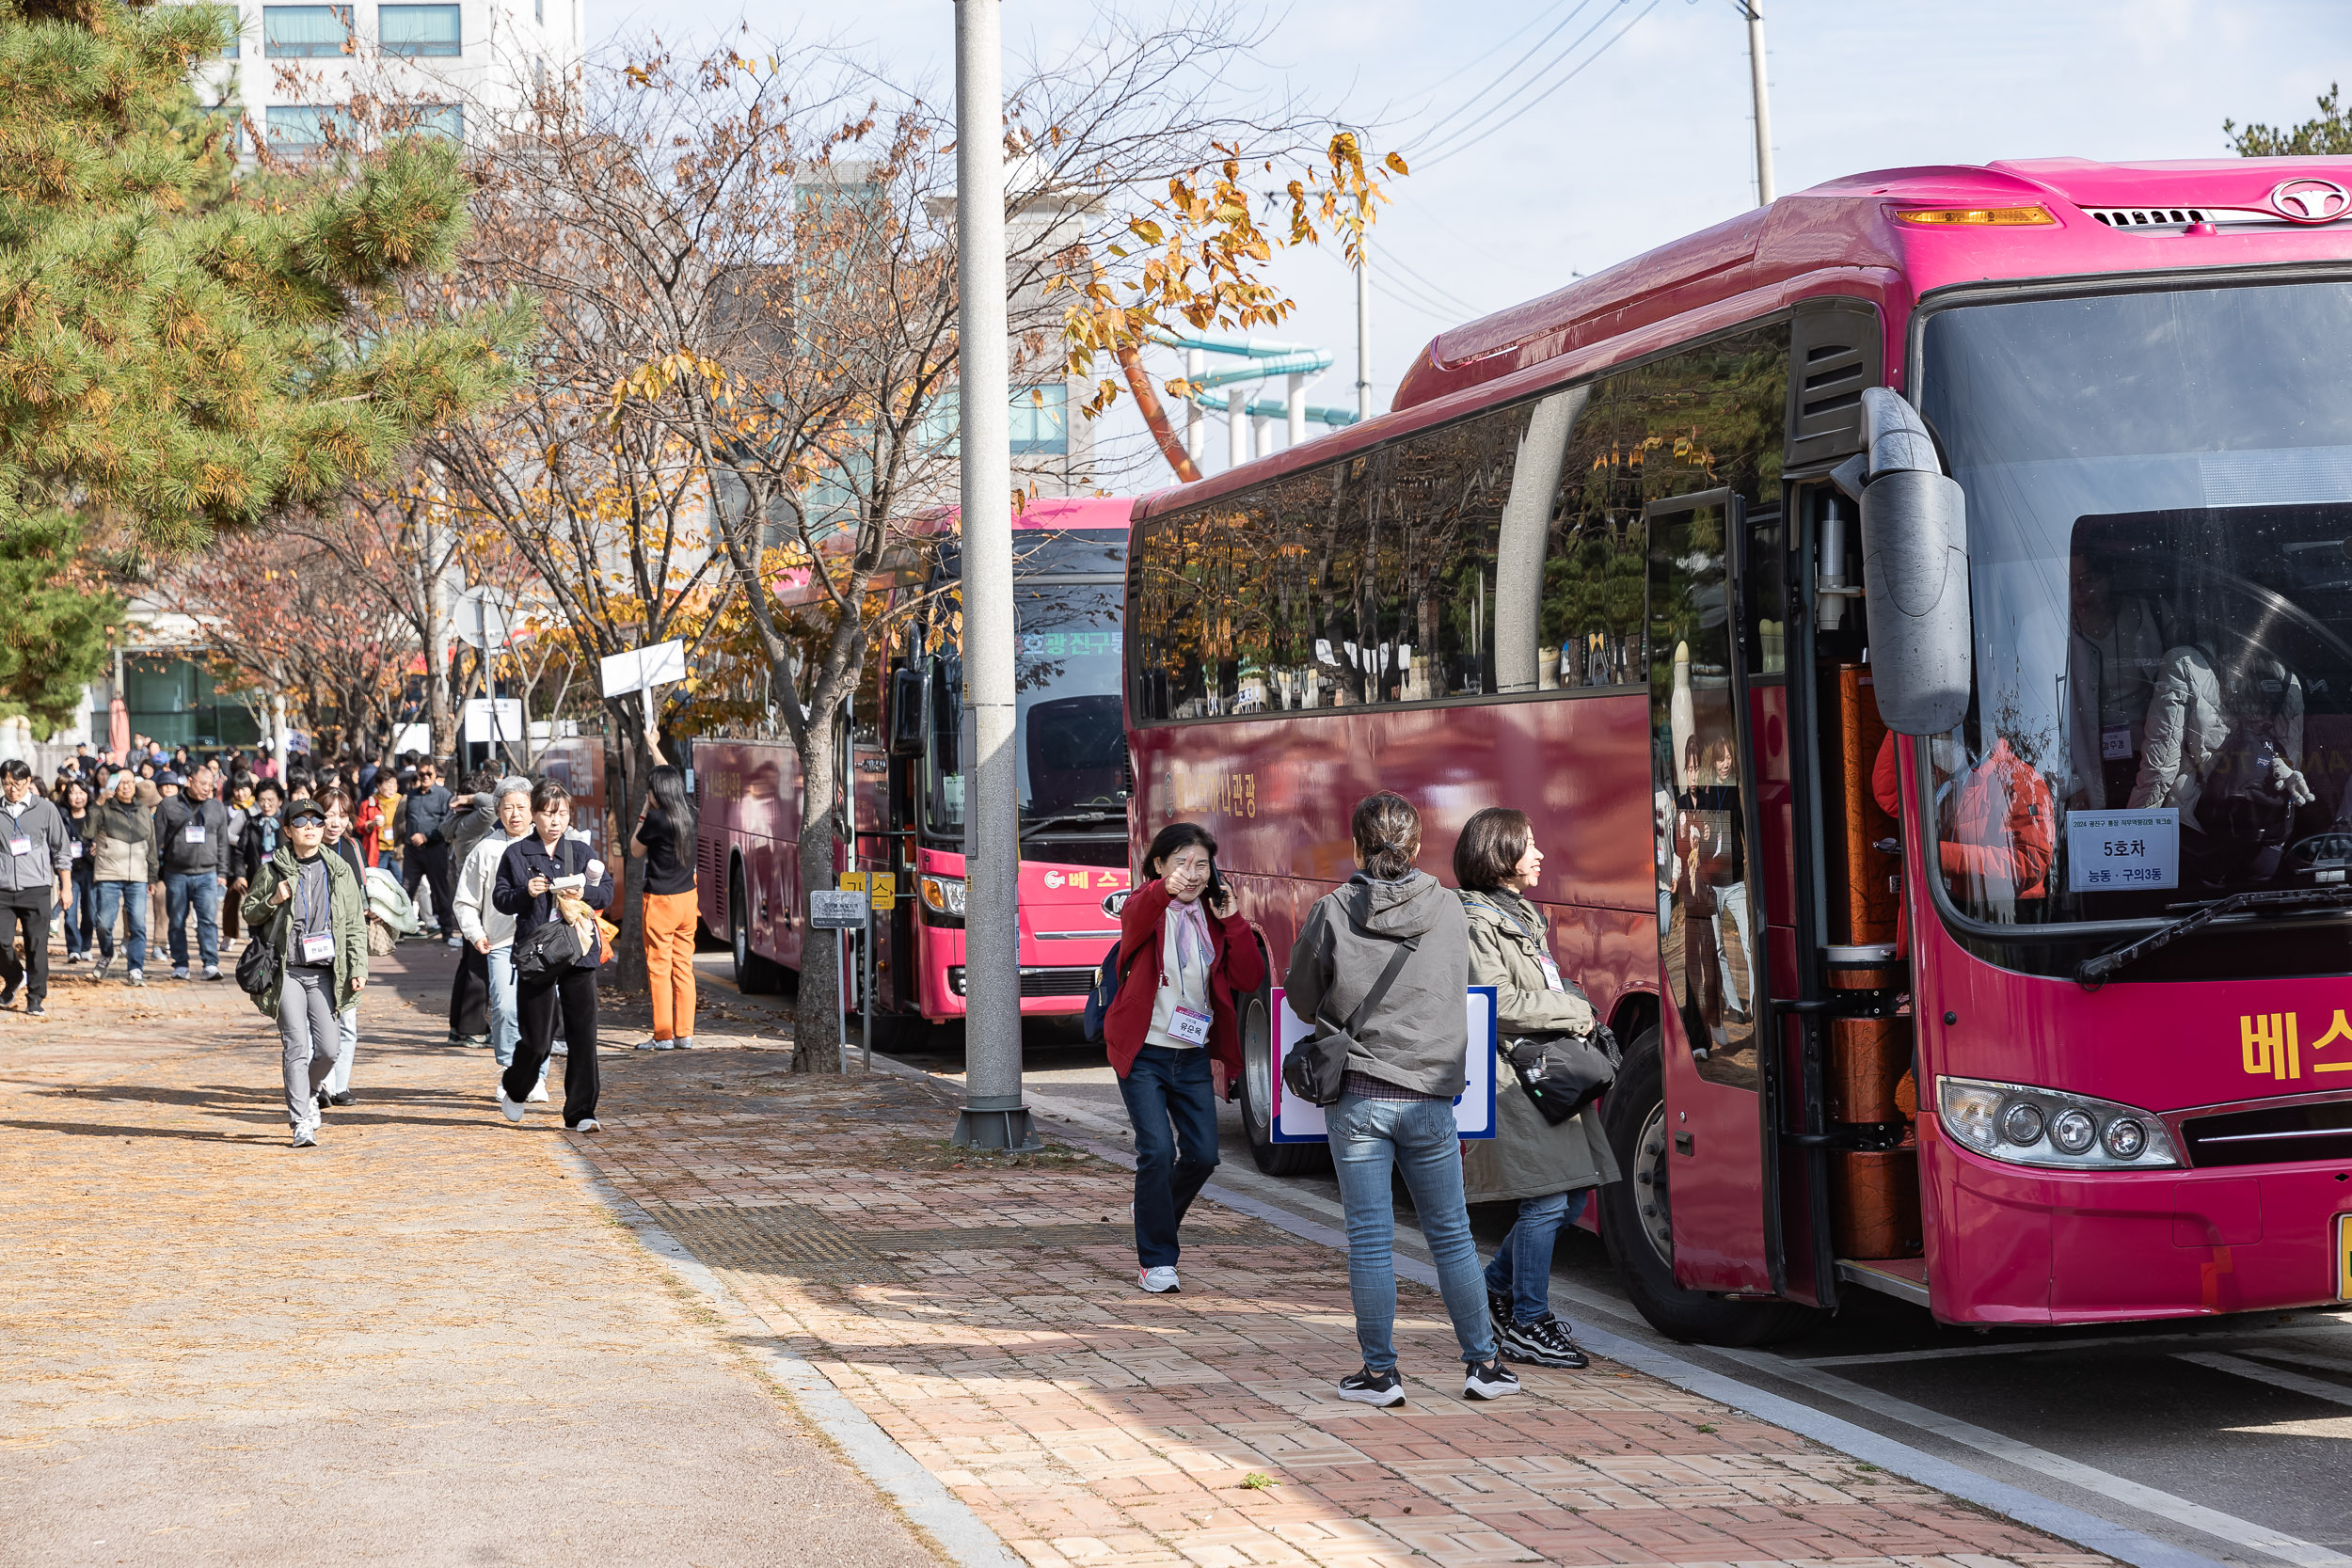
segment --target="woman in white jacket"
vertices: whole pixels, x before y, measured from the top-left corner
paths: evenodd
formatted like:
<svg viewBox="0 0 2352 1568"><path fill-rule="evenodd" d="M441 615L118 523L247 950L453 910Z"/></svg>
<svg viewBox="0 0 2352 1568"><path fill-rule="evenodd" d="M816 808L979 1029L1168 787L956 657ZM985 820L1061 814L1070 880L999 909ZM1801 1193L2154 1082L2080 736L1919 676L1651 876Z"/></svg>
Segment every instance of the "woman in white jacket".
<svg viewBox="0 0 2352 1568"><path fill-rule="evenodd" d="M487 972L487 1007L492 1051L501 1073L513 1063L519 1037L516 974L511 954L516 917L499 911L490 901L490 890L506 847L532 832L531 782L519 776L501 780L496 788L497 825L470 848L458 873L452 901L462 939L485 960ZM544 1063L539 1080L527 1098L532 1101L547 1101Z"/></svg>

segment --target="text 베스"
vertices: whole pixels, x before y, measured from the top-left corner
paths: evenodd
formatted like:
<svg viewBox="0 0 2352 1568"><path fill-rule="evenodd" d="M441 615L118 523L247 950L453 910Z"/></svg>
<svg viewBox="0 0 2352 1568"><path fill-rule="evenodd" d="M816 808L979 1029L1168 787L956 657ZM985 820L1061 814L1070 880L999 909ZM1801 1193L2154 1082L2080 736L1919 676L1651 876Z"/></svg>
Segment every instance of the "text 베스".
<svg viewBox="0 0 2352 1568"><path fill-rule="evenodd" d="M2328 1030L2308 1048L2299 1044L2299 1019L2294 1012L2240 1016L2241 1063L2247 1074L2270 1077L2279 1082L2302 1080L2305 1050L2314 1054L2341 1043L2352 1042L2352 1023L2343 1009L2334 1010ZM2347 1045L2343 1060L2311 1063L2311 1070L2315 1073L2352 1071L2352 1045Z"/></svg>

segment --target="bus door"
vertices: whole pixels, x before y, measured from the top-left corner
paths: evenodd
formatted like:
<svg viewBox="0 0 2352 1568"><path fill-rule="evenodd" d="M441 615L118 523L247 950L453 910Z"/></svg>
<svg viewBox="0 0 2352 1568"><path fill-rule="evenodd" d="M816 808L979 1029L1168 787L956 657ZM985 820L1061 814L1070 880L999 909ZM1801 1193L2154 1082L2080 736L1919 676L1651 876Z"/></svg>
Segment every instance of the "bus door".
<svg viewBox="0 0 2352 1568"><path fill-rule="evenodd" d="M1660 1022L1668 1151L1665 1157L1677 1285L1709 1291L1777 1295L1783 1282L1767 1055L1772 1038L1756 741L1752 725L1741 589L1747 531L1742 502L1727 489L1650 502L1647 517L1647 624L1661 1003Z"/></svg>

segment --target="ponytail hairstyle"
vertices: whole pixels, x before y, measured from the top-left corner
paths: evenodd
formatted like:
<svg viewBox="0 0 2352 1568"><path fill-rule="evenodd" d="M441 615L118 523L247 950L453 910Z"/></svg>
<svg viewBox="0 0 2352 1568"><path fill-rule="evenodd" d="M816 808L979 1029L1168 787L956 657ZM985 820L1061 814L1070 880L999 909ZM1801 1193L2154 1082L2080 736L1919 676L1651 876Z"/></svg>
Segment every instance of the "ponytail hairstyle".
<svg viewBox="0 0 2352 1568"><path fill-rule="evenodd" d="M648 793L665 817L672 832L675 851L681 865L693 864L696 832L695 819L685 793L682 770L674 766L660 764L650 770L648 778Z"/></svg>
<svg viewBox="0 0 2352 1568"><path fill-rule="evenodd" d="M1397 880L1412 870L1422 844L1421 818L1416 809L1401 796L1385 791L1364 798L1354 810L1351 830L1356 854L1366 875L1381 880Z"/></svg>

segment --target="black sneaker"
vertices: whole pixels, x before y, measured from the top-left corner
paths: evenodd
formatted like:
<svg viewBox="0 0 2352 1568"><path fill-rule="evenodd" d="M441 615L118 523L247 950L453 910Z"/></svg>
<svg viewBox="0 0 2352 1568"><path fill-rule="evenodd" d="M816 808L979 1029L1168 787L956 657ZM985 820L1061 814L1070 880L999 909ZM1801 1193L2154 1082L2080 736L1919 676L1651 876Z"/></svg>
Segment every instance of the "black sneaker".
<svg viewBox="0 0 2352 1568"><path fill-rule="evenodd" d="M45 1004L41 1002L29 1002L26 1010L28 1017L45 1018L47 1014Z"/></svg>
<svg viewBox="0 0 2352 1568"><path fill-rule="evenodd" d="M355 1103L356 1098L349 1090L325 1097L325 1103L337 1107L347 1107Z"/></svg>
<svg viewBox="0 0 2352 1568"><path fill-rule="evenodd" d="M1341 1380L1338 1386L1341 1399L1387 1408L1402 1403L1406 1397L1393 1369L1376 1373L1366 1368Z"/></svg>
<svg viewBox="0 0 2352 1568"><path fill-rule="evenodd" d="M1498 1336L1510 1325L1512 1319L1512 1309L1509 1295L1489 1289L1486 1293L1490 1321Z"/></svg>
<svg viewBox="0 0 2352 1568"><path fill-rule="evenodd" d="M1502 1355L1513 1360L1559 1369L1582 1369L1589 1365L1588 1357L1571 1339L1568 1327L1551 1314L1533 1323L1505 1323L1497 1334Z"/></svg>
<svg viewBox="0 0 2352 1568"><path fill-rule="evenodd" d="M1499 1356L1486 1365L1470 1364L1466 1369L1464 1398L1473 1400L1492 1400L1519 1393L1521 1389L1518 1380Z"/></svg>
<svg viewBox="0 0 2352 1568"><path fill-rule="evenodd" d="M0 1008L12 1007L21 982L0 985Z"/></svg>
<svg viewBox="0 0 2352 1568"><path fill-rule="evenodd" d="M326 1091L322 1089L315 1093L315 1104L322 1109L327 1108L331 1103L331 1096Z"/></svg>

